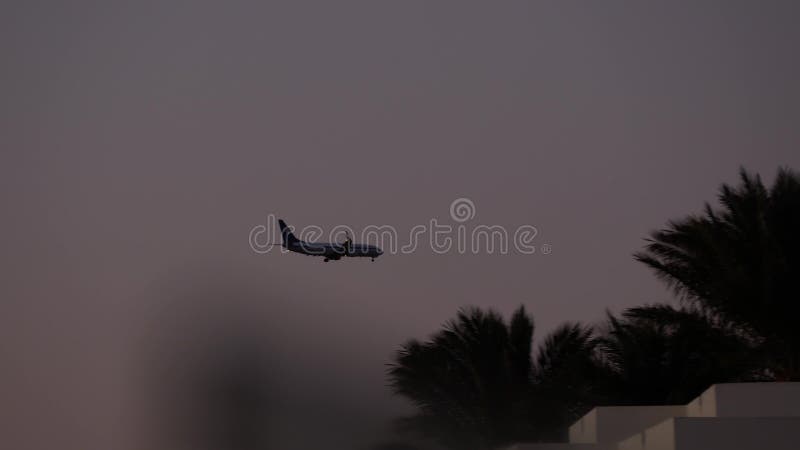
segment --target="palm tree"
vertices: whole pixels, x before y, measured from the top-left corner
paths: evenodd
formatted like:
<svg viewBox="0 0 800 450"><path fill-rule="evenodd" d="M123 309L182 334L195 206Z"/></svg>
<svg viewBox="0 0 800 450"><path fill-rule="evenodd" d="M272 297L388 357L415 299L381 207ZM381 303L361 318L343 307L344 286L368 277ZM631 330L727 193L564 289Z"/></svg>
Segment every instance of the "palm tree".
<svg viewBox="0 0 800 450"><path fill-rule="evenodd" d="M569 322L563 324L548 335L540 346L536 355L533 376L534 407L530 416L540 424L539 438L551 441L559 441L565 439L567 434L567 427L591 409L602 396L604 385L603 371L598 354L598 341L591 327Z"/></svg>
<svg viewBox="0 0 800 450"><path fill-rule="evenodd" d="M800 176L789 169L780 169L773 185L768 190L759 177L741 169L739 186L722 185L719 196L722 207L716 210L707 204L703 213L670 222L665 229L652 233L644 250L634 256L647 265L677 293L683 301L736 329L741 335L762 341L761 348L768 357L768 367L776 379L800 380L800 328L795 324L800 310L800 285L796 284L800 276Z"/></svg>
<svg viewBox="0 0 800 450"><path fill-rule="evenodd" d="M677 309L667 305L654 305L629 309L619 317L608 314L605 329L599 344L605 368L602 403L620 405L684 404L698 395L709 386L715 383L755 379L758 360L754 355L753 343L744 338L734 329L727 327L700 311L688 308Z"/></svg>
<svg viewBox="0 0 800 450"><path fill-rule="evenodd" d="M411 400L418 409L418 414L402 421L406 427L436 438L447 447L462 449L488 449L512 442L534 440L550 436L573 420L572 414L582 402L579 388L569 394L570 404L561 403L549 388L563 378L563 383L575 379L580 369L591 365L590 359L594 348L594 341L590 331L579 325L565 325L548 337L534 362L531 354L534 326L531 318L521 306L513 315L508 325L497 312L471 308L462 310L427 342L409 341L397 353L389 370L389 380L394 392Z"/></svg>

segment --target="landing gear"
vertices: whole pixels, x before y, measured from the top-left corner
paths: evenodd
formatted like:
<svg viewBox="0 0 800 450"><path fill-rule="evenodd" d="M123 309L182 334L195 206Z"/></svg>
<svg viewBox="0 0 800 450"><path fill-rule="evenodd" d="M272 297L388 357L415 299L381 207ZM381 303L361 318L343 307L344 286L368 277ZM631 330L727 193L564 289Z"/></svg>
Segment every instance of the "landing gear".
<svg viewBox="0 0 800 450"><path fill-rule="evenodd" d="M374 256L373 258L372 256L371 261L374 262L375 260Z"/></svg>
<svg viewBox="0 0 800 450"><path fill-rule="evenodd" d="M324 258L324 262L328 262L329 260L329 258Z"/></svg>

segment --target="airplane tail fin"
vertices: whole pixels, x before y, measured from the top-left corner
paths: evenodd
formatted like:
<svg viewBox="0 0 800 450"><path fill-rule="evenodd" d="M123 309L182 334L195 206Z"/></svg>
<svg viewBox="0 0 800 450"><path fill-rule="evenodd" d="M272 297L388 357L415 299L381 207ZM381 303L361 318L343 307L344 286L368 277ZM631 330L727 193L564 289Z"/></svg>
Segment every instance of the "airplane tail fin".
<svg viewBox="0 0 800 450"><path fill-rule="evenodd" d="M299 241L294 235L290 229L282 219L279 219L279 224L283 240L284 246L295 243Z"/></svg>

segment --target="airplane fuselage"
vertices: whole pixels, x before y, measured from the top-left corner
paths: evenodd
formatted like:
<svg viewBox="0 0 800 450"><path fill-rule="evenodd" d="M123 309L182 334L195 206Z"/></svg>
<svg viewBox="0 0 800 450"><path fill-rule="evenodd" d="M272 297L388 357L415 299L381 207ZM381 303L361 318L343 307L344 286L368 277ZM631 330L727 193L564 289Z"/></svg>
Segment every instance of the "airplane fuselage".
<svg viewBox="0 0 800 450"><path fill-rule="evenodd" d="M355 243L347 245L336 243L323 243L299 241L289 243L285 243L283 247L290 251L312 256L321 256L331 260L337 260L343 257L367 257L374 258L379 257L383 253L378 247L366 244L357 244Z"/></svg>
<svg viewBox="0 0 800 450"><path fill-rule="evenodd" d="M345 243L327 243L307 242L296 238L283 220L279 220L280 227L283 240L283 247L290 251L312 256L319 256L324 257L324 261L334 260L338 260L344 257L369 257L373 260L384 253L381 249L373 245L353 243L349 238Z"/></svg>

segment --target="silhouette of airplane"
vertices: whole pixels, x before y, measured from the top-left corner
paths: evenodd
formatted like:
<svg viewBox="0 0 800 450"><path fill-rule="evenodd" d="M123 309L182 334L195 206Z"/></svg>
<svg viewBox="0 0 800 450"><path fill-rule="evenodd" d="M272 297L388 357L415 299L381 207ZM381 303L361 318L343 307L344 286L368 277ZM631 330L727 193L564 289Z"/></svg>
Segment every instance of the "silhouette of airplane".
<svg viewBox="0 0 800 450"><path fill-rule="evenodd" d="M379 247L366 244L361 244L353 243L349 233L345 242L341 244L337 243L313 243L300 240L294 236L292 232L283 220L279 218L279 224L281 231L283 242L283 247L290 251L296 252L310 256L323 256L325 262L332 260L339 260L342 256L353 257L370 257L372 261L384 253Z"/></svg>

